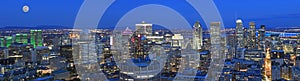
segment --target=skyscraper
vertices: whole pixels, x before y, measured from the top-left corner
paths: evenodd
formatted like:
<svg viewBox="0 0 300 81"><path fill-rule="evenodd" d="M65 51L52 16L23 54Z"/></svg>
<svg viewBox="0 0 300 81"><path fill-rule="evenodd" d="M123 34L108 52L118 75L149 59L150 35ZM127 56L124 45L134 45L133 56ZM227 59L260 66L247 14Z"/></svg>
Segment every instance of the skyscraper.
<svg viewBox="0 0 300 81"><path fill-rule="evenodd" d="M11 36L4 36L6 37L1 37L0 40L0 47L9 47L12 43L13 41Z"/></svg>
<svg viewBox="0 0 300 81"><path fill-rule="evenodd" d="M194 29L193 32L193 49L197 50L201 49L203 41L202 36L203 38L202 33L202 27L199 21L198 21L194 24L193 29Z"/></svg>
<svg viewBox="0 0 300 81"><path fill-rule="evenodd" d="M182 47L181 41L182 43L183 39L183 36L180 34L174 34L174 36L172 36L172 40L171 45L173 47Z"/></svg>
<svg viewBox="0 0 300 81"><path fill-rule="evenodd" d="M248 38L249 36L248 43L248 48L251 49L257 48L256 45L256 32L255 27L256 29L255 22L250 22L250 24L249 22L250 26L249 29L250 27L249 31L249 35Z"/></svg>
<svg viewBox="0 0 300 81"><path fill-rule="evenodd" d="M211 47L211 57L213 60L211 61L211 65L208 67L210 68L208 72L208 77L205 79L208 81L217 81L219 76L220 76L220 73L217 72L221 72L223 64L224 63L222 55L223 57L225 54L223 56L222 54L224 50L222 49L224 49L222 43L223 42L221 36L221 29L220 24L222 23L218 22L211 22L210 25Z"/></svg>
<svg viewBox="0 0 300 81"><path fill-rule="evenodd" d="M236 20L236 34L237 44L237 48L243 48L244 46L243 33L244 33L243 28L243 23L241 19L237 19L239 20Z"/></svg>
<svg viewBox="0 0 300 81"><path fill-rule="evenodd" d="M248 29L247 31L247 28L243 28L243 42L242 40L243 45L242 48L246 48L248 46L248 42L247 42L249 38L248 34L249 35Z"/></svg>
<svg viewBox="0 0 300 81"><path fill-rule="evenodd" d="M28 35L26 34L16 34L15 39L16 44L17 43L21 43L26 44L28 43Z"/></svg>
<svg viewBox="0 0 300 81"><path fill-rule="evenodd" d="M0 39L0 47L5 47L5 39L6 38L2 37Z"/></svg>
<svg viewBox="0 0 300 81"><path fill-rule="evenodd" d="M152 35L152 24L148 24L144 21L140 24L136 24L136 30L137 34L151 35Z"/></svg>
<svg viewBox="0 0 300 81"><path fill-rule="evenodd" d="M30 44L34 46L35 49L37 46L42 46L43 44L42 34L42 30L30 30Z"/></svg>
<svg viewBox="0 0 300 81"><path fill-rule="evenodd" d="M300 49L300 34L298 34L297 37L298 37L297 44Z"/></svg>
<svg viewBox="0 0 300 81"><path fill-rule="evenodd" d="M296 63L295 61L295 66L300 66L300 46L298 42L298 46L295 51L296 53L295 52L296 59L295 57Z"/></svg>
<svg viewBox="0 0 300 81"><path fill-rule="evenodd" d="M264 50L265 36L265 25L261 25L261 27L258 32L258 49L260 50Z"/></svg>

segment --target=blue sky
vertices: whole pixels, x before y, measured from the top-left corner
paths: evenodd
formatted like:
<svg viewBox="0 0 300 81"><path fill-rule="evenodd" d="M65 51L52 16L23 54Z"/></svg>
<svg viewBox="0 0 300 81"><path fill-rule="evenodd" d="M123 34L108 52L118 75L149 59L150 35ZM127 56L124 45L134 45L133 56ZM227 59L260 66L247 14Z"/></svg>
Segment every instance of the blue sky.
<svg viewBox="0 0 300 81"><path fill-rule="evenodd" d="M27 26L48 25L59 25L72 27L74 23L77 13L80 7L84 0L1 0L0 3L1 7L0 8L0 27L7 26ZM240 18L245 22L245 26L248 26L248 21L255 21L259 25L265 24L268 27L291 27L300 26L300 0L214 0L215 3L219 10L224 22L225 27L235 27L235 19ZM189 23L195 23L192 21L196 21L200 18L198 16L190 15L193 11L192 9L186 9L182 8L187 12L180 12L184 15L189 15L187 19L190 19ZM155 0L145 0L142 2L146 2L152 3L156 1L161 1L167 5L173 6L188 5L184 3L176 3L170 0L169 1ZM113 18L108 17L104 17L102 23L98 26L104 26L111 27L111 22L115 22ZM123 2L116 6L126 6L121 9L131 9L125 7L129 5L139 4L128 1L119 0ZM110 11L106 14L113 14L118 15L121 10L112 7ZM30 11L27 13L22 12L22 6L29 5ZM135 0L140 1L142 0Z"/></svg>

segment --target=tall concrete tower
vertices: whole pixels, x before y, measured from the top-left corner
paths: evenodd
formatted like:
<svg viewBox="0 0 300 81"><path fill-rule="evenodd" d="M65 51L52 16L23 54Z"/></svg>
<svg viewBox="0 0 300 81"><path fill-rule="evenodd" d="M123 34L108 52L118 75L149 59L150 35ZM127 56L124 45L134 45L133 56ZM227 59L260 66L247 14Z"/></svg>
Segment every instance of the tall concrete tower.
<svg viewBox="0 0 300 81"><path fill-rule="evenodd" d="M243 28L243 23L241 19L237 19L239 20L236 20L236 31L235 35L236 33L237 44L237 48L243 48L244 46L244 42L243 38L244 34L243 36L244 33Z"/></svg>
<svg viewBox="0 0 300 81"><path fill-rule="evenodd" d="M193 29L194 29L193 32L193 49L197 50L201 49L201 48L203 44L203 38L202 27L199 21L198 21L194 24Z"/></svg>
<svg viewBox="0 0 300 81"><path fill-rule="evenodd" d="M253 49L257 48L256 43L256 31L255 27L256 29L255 22L250 22L249 25L250 23L249 36L248 43L248 47L249 49Z"/></svg>
<svg viewBox="0 0 300 81"><path fill-rule="evenodd" d="M144 21L141 22L143 23L137 24L136 25L136 32L139 34L148 35L146 36L151 36L152 34L152 25L154 24L148 24Z"/></svg>
<svg viewBox="0 0 300 81"><path fill-rule="evenodd" d="M37 46L42 46L43 44L42 30L30 30L30 41L31 45L33 45L35 49Z"/></svg>
<svg viewBox="0 0 300 81"><path fill-rule="evenodd" d="M265 25L261 25L261 27L258 31L258 49L261 50L265 50L265 45L264 47L265 43L265 33L266 33L265 29Z"/></svg>
<svg viewBox="0 0 300 81"><path fill-rule="evenodd" d="M207 74L209 76L206 79L206 81L218 81L218 78L220 77L222 70L222 66L223 68L225 54L224 50L225 46L223 43L227 43L223 41L226 39L222 38L221 26L220 28L221 24L220 22L211 22L210 25L210 29L211 47L210 51L211 57L213 60L211 61L211 65L209 66L209 70Z"/></svg>

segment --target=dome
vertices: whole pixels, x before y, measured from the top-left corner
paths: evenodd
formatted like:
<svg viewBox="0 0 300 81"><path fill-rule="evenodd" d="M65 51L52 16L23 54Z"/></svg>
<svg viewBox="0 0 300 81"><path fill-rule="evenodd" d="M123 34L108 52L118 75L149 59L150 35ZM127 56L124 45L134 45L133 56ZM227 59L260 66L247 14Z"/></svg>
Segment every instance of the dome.
<svg viewBox="0 0 300 81"><path fill-rule="evenodd" d="M242 21L243 20L240 19L236 20L236 23L242 23Z"/></svg>

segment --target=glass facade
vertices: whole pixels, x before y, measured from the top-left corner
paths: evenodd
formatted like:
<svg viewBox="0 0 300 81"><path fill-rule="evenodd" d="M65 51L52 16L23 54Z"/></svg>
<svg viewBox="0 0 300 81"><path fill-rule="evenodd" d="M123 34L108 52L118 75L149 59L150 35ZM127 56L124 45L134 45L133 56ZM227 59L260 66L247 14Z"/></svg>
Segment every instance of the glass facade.
<svg viewBox="0 0 300 81"><path fill-rule="evenodd" d="M16 34L15 39L16 44L17 43L21 43L26 44L28 43L28 34Z"/></svg>
<svg viewBox="0 0 300 81"><path fill-rule="evenodd" d="M35 49L37 46L42 46L43 44L42 34L42 30L30 30L30 44L34 46Z"/></svg>
<svg viewBox="0 0 300 81"><path fill-rule="evenodd" d="M8 47L12 44L12 40L13 41L11 36L7 36L0 38L0 47Z"/></svg>

